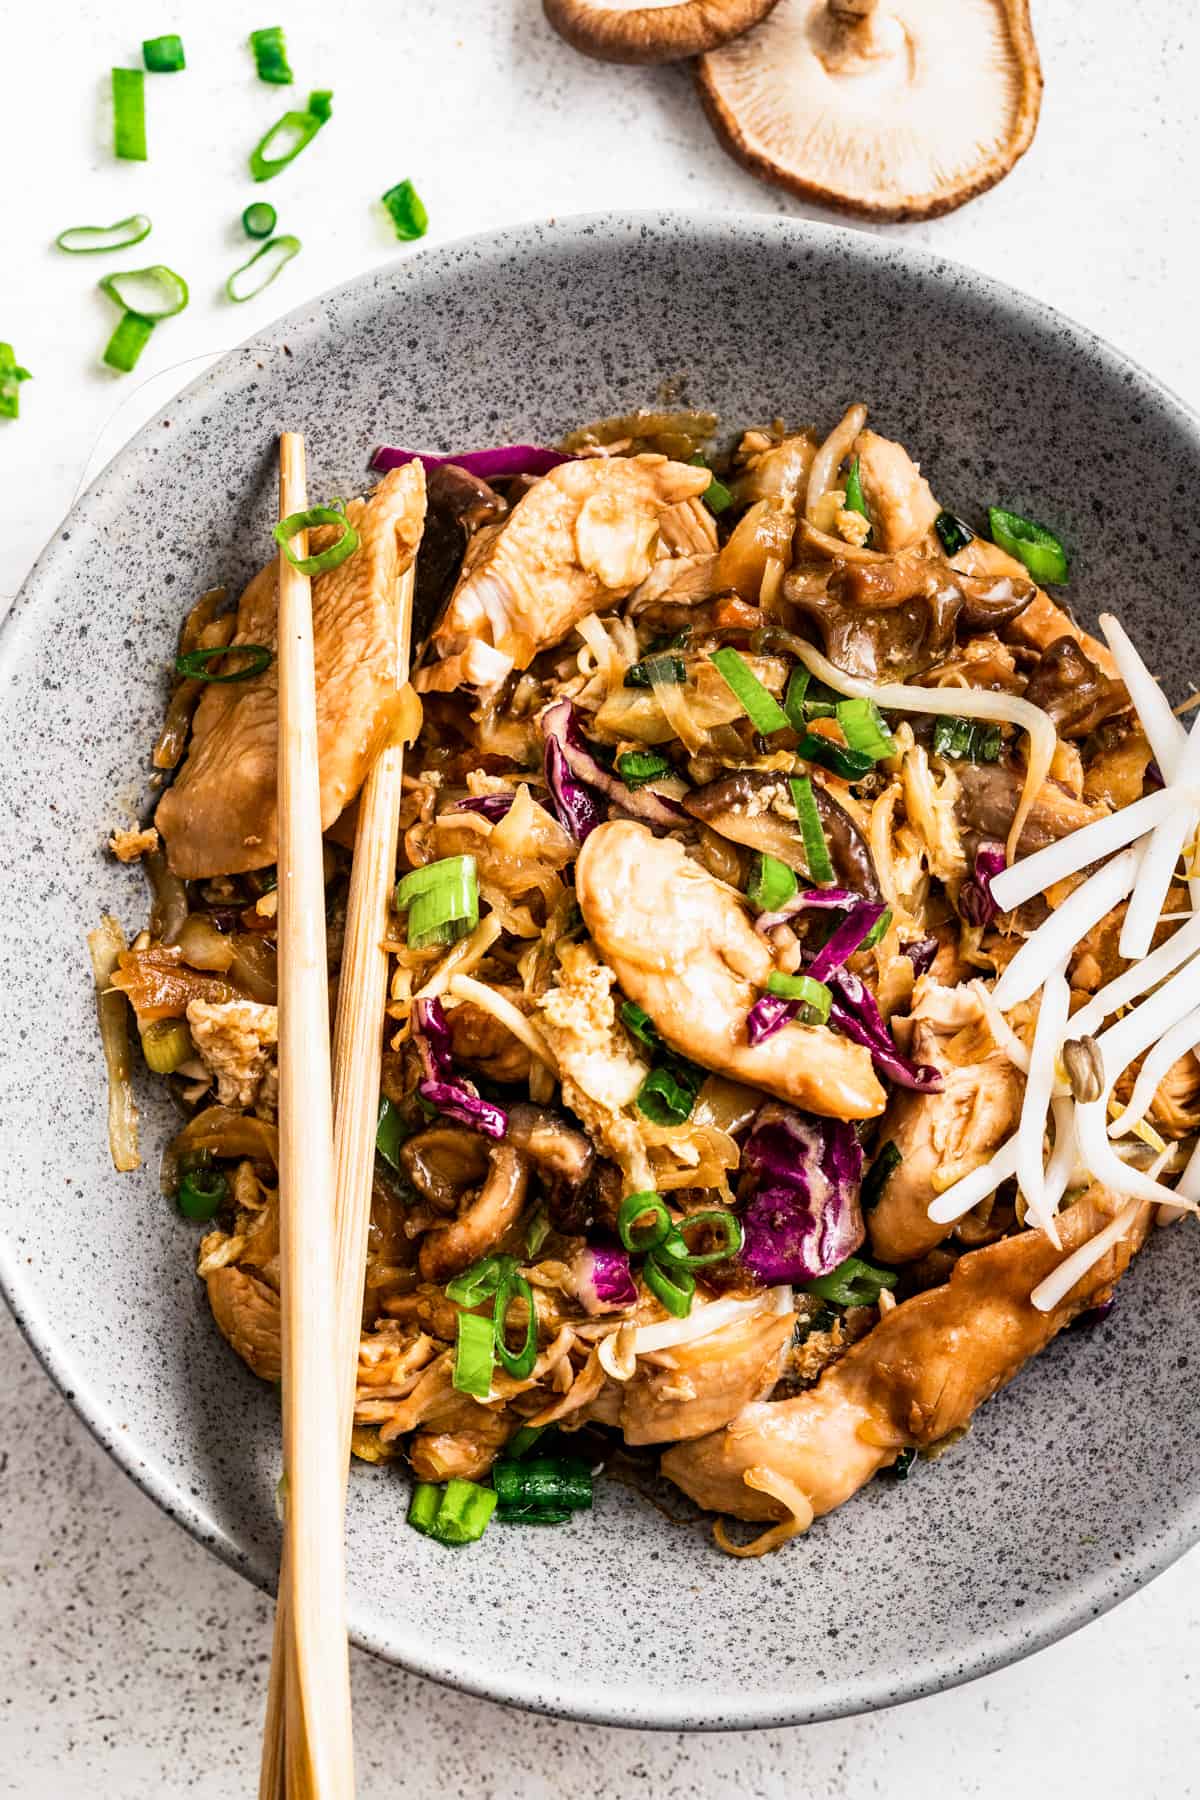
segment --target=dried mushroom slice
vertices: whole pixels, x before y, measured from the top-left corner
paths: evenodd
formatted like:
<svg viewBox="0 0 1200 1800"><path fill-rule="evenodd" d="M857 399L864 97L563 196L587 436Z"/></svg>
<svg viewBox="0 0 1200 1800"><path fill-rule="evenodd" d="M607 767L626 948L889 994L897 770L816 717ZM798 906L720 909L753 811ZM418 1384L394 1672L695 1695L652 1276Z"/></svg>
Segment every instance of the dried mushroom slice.
<svg viewBox="0 0 1200 1800"><path fill-rule="evenodd" d="M581 53L606 61L633 64L664 63L683 59L722 46L764 19L777 0L543 0L545 16L557 32Z"/></svg>
<svg viewBox="0 0 1200 1800"><path fill-rule="evenodd" d="M931 217L950 211L999 181L1033 140L1043 81L1025 0L783 0L760 27L699 60L697 78L704 107L722 143L752 172L808 199L870 218L896 221Z"/></svg>

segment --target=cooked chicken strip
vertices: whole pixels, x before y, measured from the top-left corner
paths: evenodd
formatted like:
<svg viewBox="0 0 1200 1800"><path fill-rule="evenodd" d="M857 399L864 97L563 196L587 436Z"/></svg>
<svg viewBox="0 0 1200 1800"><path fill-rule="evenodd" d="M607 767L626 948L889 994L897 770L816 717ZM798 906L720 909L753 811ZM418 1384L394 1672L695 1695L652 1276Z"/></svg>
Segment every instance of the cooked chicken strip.
<svg viewBox="0 0 1200 1800"><path fill-rule="evenodd" d="M855 439L852 452L858 461L861 486L874 526L873 547L883 551L897 551L919 542L930 529L939 510L928 484L902 445L865 429Z"/></svg>
<svg viewBox="0 0 1200 1800"><path fill-rule="evenodd" d="M1026 1231L961 1257L947 1285L921 1293L891 1311L808 1391L790 1400L749 1405L721 1432L668 1450L661 1467L698 1505L751 1520L779 1520L787 1509L746 1479L762 1468L782 1476L807 1498L817 1516L841 1505L906 1446L927 1447L968 1422L974 1412L1080 1313L1106 1299L1145 1238L1150 1208L1143 1207L1131 1232L1078 1281L1060 1305L1043 1314L1030 1304L1030 1294L1048 1274L1119 1212L1122 1203L1097 1184L1060 1216L1061 1253L1040 1232Z"/></svg>
<svg viewBox="0 0 1200 1800"><path fill-rule="evenodd" d="M728 1422L746 1405L767 1395L779 1378L782 1354L793 1333L794 1313L782 1315L768 1312L737 1322L692 1343L677 1346L653 1359L640 1359L635 1376L623 1386L619 1423L627 1443L634 1445L691 1439L715 1431Z"/></svg>
<svg viewBox="0 0 1200 1800"><path fill-rule="evenodd" d="M675 838L655 838L647 828L634 822L609 822L592 832L578 855L576 895L589 932L626 996L645 1009L668 1044L690 1059L815 1113L847 1119L873 1118L883 1111L886 1099L866 1050L825 1028L789 1024L754 1047L746 1040L745 1017L765 986L774 964L771 952L733 896L689 856Z"/></svg>
<svg viewBox="0 0 1200 1800"><path fill-rule="evenodd" d="M279 1381L282 1370L280 1302L278 1293L255 1275L233 1264L212 1271L206 1278L209 1303L217 1326L230 1345L255 1374L268 1381Z"/></svg>
<svg viewBox="0 0 1200 1800"><path fill-rule="evenodd" d="M514 667L525 668L540 650L558 644L585 615L610 608L631 593L650 574L666 513L703 493L711 478L709 471L648 454L627 458L591 458L566 463L551 471L524 495L501 528L476 536L474 550L431 640L437 660L422 670L415 683L423 691L452 691L464 683L493 687Z"/></svg>
<svg viewBox="0 0 1200 1800"><path fill-rule="evenodd" d="M411 561L421 537L425 505L424 473L415 461L387 475L365 499L351 501L345 511L360 536L359 548L338 566L312 581L322 828L330 826L353 799L398 719L398 579ZM187 757L176 781L159 802L155 824L165 840L171 869L188 880L258 869L276 861L276 751L278 670L274 659L262 674L243 681L209 687L196 709ZM278 600L277 563L270 564L251 581L241 597L234 643L275 647ZM338 535L338 527L312 533L313 552Z"/></svg>

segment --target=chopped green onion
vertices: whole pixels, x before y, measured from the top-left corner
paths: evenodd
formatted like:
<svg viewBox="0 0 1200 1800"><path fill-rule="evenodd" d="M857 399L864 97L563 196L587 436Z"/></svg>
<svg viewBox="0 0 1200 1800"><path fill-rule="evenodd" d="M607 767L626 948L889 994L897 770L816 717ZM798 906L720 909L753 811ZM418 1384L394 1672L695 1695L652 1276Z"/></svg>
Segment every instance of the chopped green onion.
<svg viewBox="0 0 1200 1800"><path fill-rule="evenodd" d="M455 1389L478 1398L486 1398L490 1391L494 1363L495 1331L493 1319L468 1312L460 1312L457 1321L456 1345L452 1381Z"/></svg>
<svg viewBox="0 0 1200 1800"><path fill-rule="evenodd" d="M943 510L936 517L934 523L938 537L947 556L954 556L973 540L974 534L966 524L948 511Z"/></svg>
<svg viewBox="0 0 1200 1800"><path fill-rule="evenodd" d="M668 758L656 750L624 752L617 757L615 767L618 774L628 785L635 788L672 772L672 766Z"/></svg>
<svg viewBox="0 0 1200 1800"><path fill-rule="evenodd" d="M444 1545L459 1546L479 1540L487 1528L497 1503L497 1495L493 1490L462 1478L453 1478L443 1488L431 1483L418 1483L413 1487L407 1518L410 1525Z"/></svg>
<svg viewBox="0 0 1200 1800"><path fill-rule="evenodd" d="M806 776L790 777L789 785L799 824L809 875L817 887L826 887L834 884L834 870L816 802L811 779Z"/></svg>
<svg viewBox="0 0 1200 1800"><path fill-rule="evenodd" d="M692 1269L727 1260L740 1252L745 1237L740 1221L730 1212L720 1209L713 1209L689 1214L675 1226L654 1253L655 1259L674 1268ZM701 1225L713 1225L722 1233L723 1243L716 1251L693 1254L683 1233Z"/></svg>
<svg viewBox="0 0 1200 1800"><path fill-rule="evenodd" d="M143 41L142 47L144 64L147 71L157 73L180 72L186 67L185 55L182 40L177 34L167 34L157 38Z"/></svg>
<svg viewBox="0 0 1200 1800"><path fill-rule="evenodd" d="M758 731L764 735L789 727L789 718L779 703L755 674L738 651L730 646L711 653L709 658Z"/></svg>
<svg viewBox="0 0 1200 1800"><path fill-rule="evenodd" d="M22 382L32 378L29 370L16 363L13 348L10 343L0 342L0 418L19 418L19 387Z"/></svg>
<svg viewBox="0 0 1200 1800"><path fill-rule="evenodd" d="M808 731L796 747L796 754L803 760L816 763L849 782L859 781L874 768L874 759L864 753L839 746L826 737Z"/></svg>
<svg viewBox="0 0 1200 1800"><path fill-rule="evenodd" d="M856 513L870 521L870 514L867 507L861 483L860 468L860 460L857 456L851 465L846 483L845 494L845 509ZM873 532L868 531L865 541L866 546L870 545Z"/></svg>
<svg viewBox="0 0 1200 1800"><path fill-rule="evenodd" d="M148 215L134 214L107 227L79 226L66 229L55 238L55 245L63 251L74 254L106 253L127 248L141 241L150 233L153 226Z"/></svg>
<svg viewBox="0 0 1200 1800"><path fill-rule="evenodd" d="M205 1222L212 1219L229 1194L229 1181L220 1169L199 1167L182 1174L176 1196L179 1209L184 1216L194 1221Z"/></svg>
<svg viewBox="0 0 1200 1800"><path fill-rule="evenodd" d="M152 1072L163 1075L170 1074L193 1054L193 1046L187 1023L182 1019L176 1017L154 1020L141 1035L141 1044L144 1058L148 1067Z"/></svg>
<svg viewBox="0 0 1200 1800"><path fill-rule="evenodd" d="M646 657L630 666L625 672L623 686L631 688L649 689L656 682L673 685L682 685L686 680L686 671L683 658L672 655L655 655Z"/></svg>
<svg viewBox="0 0 1200 1800"><path fill-rule="evenodd" d="M642 1275L646 1284L667 1311L674 1317L686 1317L690 1314L697 1280L690 1270L677 1264L667 1266L659 1262L655 1256L649 1256L643 1266Z"/></svg>
<svg viewBox="0 0 1200 1800"><path fill-rule="evenodd" d="M472 1309L485 1299L495 1294L511 1269L516 1266L514 1257L488 1254L448 1283L445 1289L446 1296L461 1306Z"/></svg>
<svg viewBox="0 0 1200 1800"><path fill-rule="evenodd" d="M789 678L783 701L784 710L792 727L802 733L806 730L807 720L805 709L805 699L811 678L810 672L803 664L799 664L793 670Z"/></svg>
<svg viewBox="0 0 1200 1800"><path fill-rule="evenodd" d="M699 1076L693 1081L691 1072L679 1062L669 1067L657 1067L645 1078L636 1096L636 1103L640 1111L656 1125L670 1126L684 1123L691 1115L703 1077Z"/></svg>
<svg viewBox="0 0 1200 1800"><path fill-rule="evenodd" d="M899 1280L896 1272L877 1267L860 1258L850 1256L827 1275L806 1282L804 1290L843 1307L872 1305L877 1303L881 1290L894 1288Z"/></svg>
<svg viewBox="0 0 1200 1800"><path fill-rule="evenodd" d="M117 272L102 278L98 285L118 306L154 323L176 315L188 305L189 293L186 281L174 271L163 265L152 265L143 269Z"/></svg>
<svg viewBox="0 0 1200 1800"><path fill-rule="evenodd" d="M187 678L213 684L235 683L250 679L262 673L270 665L274 654L268 647L257 644L236 644L180 653L175 660L175 673ZM207 672L207 664L213 659L242 654L249 655L250 661L230 673L220 674Z"/></svg>
<svg viewBox="0 0 1200 1800"><path fill-rule="evenodd" d="M382 197L382 202L392 221L396 236L402 241L414 241L424 236L428 228L428 213L411 180L407 178L386 191Z"/></svg>
<svg viewBox="0 0 1200 1800"><path fill-rule="evenodd" d="M400 1153L402 1146L413 1133L413 1128L386 1095L381 1093L377 1121L376 1150L387 1164L396 1172L402 1172Z"/></svg>
<svg viewBox="0 0 1200 1800"><path fill-rule="evenodd" d="M282 26L273 26L252 31L249 38L249 43L253 53L258 77L263 82L274 85L290 85L294 79L292 71L288 63L285 39Z"/></svg>
<svg viewBox="0 0 1200 1800"><path fill-rule="evenodd" d="M234 303L243 303L254 298L272 283L286 265L301 249L301 240L293 234L281 234L263 245L242 265L229 276L225 285L226 296ZM248 208L243 216L244 221L249 213L258 209Z"/></svg>
<svg viewBox="0 0 1200 1800"><path fill-rule="evenodd" d="M891 926L892 920L892 914L891 909L885 909L858 946L860 952L874 947L883 937Z"/></svg>
<svg viewBox="0 0 1200 1800"><path fill-rule="evenodd" d="M268 202L254 202L245 208L242 215L242 225L247 236L253 239L267 239L274 232L277 221L276 209Z"/></svg>
<svg viewBox="0 0 1200 1800"><path fill-rule="evenodd" d="M505 1273L498 1288L494 1310L495 1353L503 1368L513 1379L526 1380L531 1373L537 1358L537 1339L538 1323L533 1291L527 1279L514 1267ZM515 1353L508 1348L506 1333L508 1308L514 1298L524 1299L527 1307L525 1335L521 1348Z"/></svg>
<svg viewBox="0 0 1200 1800"><path fill-rule="evenodd" d="M147 160L144 100L144 75L142 70L113 67L111 73L114 137L113 141L114 153L118 158L126 160Z"/></svg>
<svg viewBox="0 0 1200 1800"><path fill-rule="evenodd" d="M332 115L332 90L315 90L310 93L307 110L324 124Z"/></svg>
<svg viewBox="0 0 1200 1800"><path fill-rule="evenodd" d="M798 882L794 871L783 862L765 853L755 855L746 897L760 912L777 912L798 893Z"/></svg>
<svg viewBox="0 0 1200 1800"><path fill-rule="evenodd" d="M827 985L806 975L788 975L774 970L768 978L767 991L776 996L801 1003L800 1022L809 1025L824 1025L828 1019L832 1003L832 993Z"/></svg>
<svg viewBox="0 0 1200 1800"><path fill-rule="evenodd" d="M443 859L413 872L401 881L396 890L395 901L397 908L408 912L407 940L410 948L419 949L429 945L450 943L474 930L479 918L479 894L475 859L471 855Z"/></svg>
<svg viewBox="0 0 1200 1800"><path fill-rule="evenodd" d="M438 1509L441 1503L442 1487L432 1483L417 1483L412 1490L407 1518L408 1523L418 1530L428 1535L432 1535Z"/></svg>
<svg viewBox="0 0 1200 1800"><path fill-rule="evenodd" d="M492 1475L501 1516L517 1513L558 1511L569 1512L590 1509L593 1503L593 1481L588 1465L578 1457L544 1456L526 1460L506 1456L495 1463Z"/></svg>
<svg viewBox="0 0 1200 1800"><path fill-rule="evenodd" d="M656 1192L649 1190L632 1193L622 1201L617 1218L618 1235L625 1249L635 1254L649 1252L664 1241L672 1228L671 1217L664 1203ZM639 1228L639 1223L648 1217L652 1218L653 1224Z"/></svg>
<svg viewBox="0 0 1200 1800"><path fill-rule="evenodd" d="M398 910L406 909L413 899L460 878L474 876L476 872L475 858L470 855L457 855L425 864L402 877L395 890L395 904Z"/></svg>
<svg viewBox="0 0 1200 1800"><path fill-rule="evenodd" d="M989 507L988 512L990 530L994 542L1025 565L1036 581L1064 585L1070 576L1068 558L1060 540L1045 527L1020 515L995 507Z"/></svg>
<svg viewBox="0 0 1200 1800"><path fill-rule="evenodd" d="M133 312L125 312L103 353L103 360L105 364L121 372L129 372L134 368L154 329L154 321Z"/></svg>
<svg viewBox="0 0 1200 1800"><path fill-rule="evenodd" d="M649 1050L656 1051L661 1048L661 1038L648 1014L633 1001L623 1000L618 1009L620 1018L632 1035Z"/></svg>
<svg viewBox="0 0 1200 1800"><path fill-rule="evenodd" d="M569 1521L573 1515L569 1508L515 1508L499 1510L496 1515L500 1523L514 1525L553 1526Z"/></svg>
<svg viewBox="0 0 1200 1800"><path fill-rule="evenodd" d="M292 162L319 131L330 115L329 94L323 91L311 97L318 102L318 111L309 110L287 112L269 129L250 154L249 167L253 179L260 182L272 178Z"/></svg>
<svg viewBox="0 0 1200 1800"><path fill-rule="evenodd" d="M934 723L931 748L934 754L953 760L966 760L973 763L998 761L1002 751L1002 735L1000 725L974 719L939 717Z"/></svg>
<svg viewBox="0 0 1200 1800"><path fill-rule="evenodd" d="M897 1481L906 1481L917 1455L915 1448L907 1447L900 1451L892 1468L892 1473Z"/></svg>
<svg viewBox="0 0 1200 1800"><path fill-rule="evenodd" d="M712 512L718 516L727 510L733 503L733 493L713 474L708 487L700 497ZM689 459L690 466L709 468L706 458L698 452Z"/></svg>
<svg viewBox="0 0 1200 1800"><path fill-rule="evenodd" d="M878 1204L888 1181L902 1160L901 1152L894 1141L889 1140L878 1152L863 1181L860 1196L862 1210L868 1211Z"/></svg>
<svg viewBox="0 0 1200 1800"><path fill-rule="evenodd" d="M292 565L303 574L311 576L327 572L339 566L359 547L359 537L340 504L313 506L287 516L274 527L273 535ZM324 525L339 525L342 533L337 540L321 552L303 557L294 556L289 541L301 532Z"/></svg>
<svg viewBox="0 0 1200 1800"><path fill-rule="evenodd" d="M873 762L893 757L897 754L896 743L875 702L865 698L854 698L838 702L836 709L836 717L850 750L870 757Z"/></svg>
<svg viewBox="0 0 1200 1800"><path fill-rule="evenodd" d="M550 1233L551 1226L544 1207L539 1206L534 1213L526 1229L525 1242L526 1258L531 1259L536 1256Z"/></svg>
<svg viewBox="0 0 1200 1800"><path fill-rule="evenodd" d="M550 1427L546 1425L538 1426L521 1426L505 1446L505 1459L511 1461L521 1460Z"/></svg>

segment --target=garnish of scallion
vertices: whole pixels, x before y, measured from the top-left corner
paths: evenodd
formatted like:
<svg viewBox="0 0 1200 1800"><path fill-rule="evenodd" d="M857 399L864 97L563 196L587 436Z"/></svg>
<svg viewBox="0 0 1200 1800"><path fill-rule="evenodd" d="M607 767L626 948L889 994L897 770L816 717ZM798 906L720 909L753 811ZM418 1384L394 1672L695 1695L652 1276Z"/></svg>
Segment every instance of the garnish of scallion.
<svg viewBox="0 0 1200 1800"><path fill-rule="evenodd" d="M258 77L263 82L274 85L290 85L294 79L287 57L286 45L283 28L278 25L251 31L249 43L253 53Z"/></svg>
<svg viewBox="0 0 1200 1800"><path fill-rule="evenodd" d="M428 213L412 181L406 178L386 191L382 197L382 203L391 219L397 238L403 241L413 241L424 236L428 228Z"/></svg>
<svg viewBox="0 0 1200 1800"><path fill-rule="evenodd" d="M794 897L799 889L795 872L786 864L764 852L756 856L747 890L747 897L758 911L770 913L778 911Z"/></svg>
<svg viewBox="0 0 1200 1800"><path fill-rule="evenodd" d="M768 992L778 997L798 1002L800 1006L799 1021L808 1025L824 1025L828 1020L832 1004L832 993L827 985L804 974L790 975L774 970L768 978Z"/></svg>
<svg viewBox="0 0 1200 1800"><path fill-rule="evenodd" d="M19 418L19 388L21 383L32 378L31 373L28 369L16 363L14 351L10 343L0 342L0 418L15 419Z"/></svg>
<svg viewBox="0 0 1200 1800"><path fill-rule="evenodd" d="M443 1545L455 1547L478 1541L486 1530L497 1504L496 1491L459 1477L449 1481L444 1488L434 1483L418 1483L413 1487L407 1519L410 1525Z"/></svg>
<svg viewBox="0 0 1200 1800"><path fill-rule="evenodd" d="M859 459L856 457L851 465L847 478L845 492L845 509L861 516L869 521L870 517L861 483ZM864 543L869 546L873 533L869 529Z"/></svg>
<svg viewBox="0 0 1200 1800"><path fill-rule="evenodd" d="M111 85L113 112L113 146L115 155L122 160L147 160L144 94L144 75L141 69L113 67L111 71Z"/></svg>
<svg viewBox="0 0 1200 1800"><path fill-rule="evenodd" d="M248 260L230 275L225 284L225 291L229 300L235 303L243 303L256 297L278 276L286 265L301 249L301 241L293 234L281 234L260 246ZM243 215L243 222L250 236L263 235L258 232L251 232L247 220L249 214L260 209L250 206ZM274 208L265 208L271 215L270 231L274 223Z"/></svg>
<svg viewBox="0 0 1200 1800"><path fill-rule="evenodd" d="M1001 548L1024 564L1036 581L1064 585L1069 579L1069 564L1066 552L1059 538L1043 526L1021 515L996 507L989 507L988 514L992 539Z"/></svg>
<svg viewBox="0 0 1200 1800"><path fill-rule="evenodd" d="M667 757L654 750L627 751L617 756L615 766L617 774L631 787L637 787L672 772L672 765Z"/></svg>
<svg viewBox="0 0 1200 1800"><path fill-rule="evenodd" d="M932 753L953 760L964 760L976 763L997 761L1001 755L1002 737L1000 726L979 720L943 716L935 720L931 742Z"/></svg>
<svg viewBox="0 0 1200 1800"><path fill-rule="evenodd" d="M804 1284L805 1291L844 1307L873 1305L878 1302L880 1292L885 1288L892 1289L897 1285L898 1277L895 1272L875 1266L863 1259L850 1256L827 1275L810 1280Z"/></svg>
<svg viewBox="0 0 1200 1800"><path fill-rule="evenodd" d="M731 647L725 647L710 654L709 659L745 711L757 731L764 735L789 727L789 718L779 703L759 679L738 651Z"/></svg>
<svg viewBox="0 0 1200 1800"><path fill-rule="evenodd" d="M142 49L145 70L155 73L181 72L187 66L182 39L176 34L167 34L156 38L143 41Z"/></svg>
<svg viewBox="0 0 1200 1800"><path fill-rule="evenodd" d="M495 1335L493 1319L461 1311L457 1317L456 1344L452 1380L455 1390L485 1399L490 1391L494 1363Z"/></svg>
<svg viewBox="0 0 1200 1800"><path fill-rule="evenodd" d="M120 320L105 349L102 360L108 366L119 372L128 373L134 368L154 329L154 321L128 310Z"/></svg>
<svg viewBox="0 0 1200 1800"><path fill-rule="evenodd" d="M811 777L800 776L790 778L789 785L798 820L809 873L816 886L821 887L833 886L834 870L815 797Z"/></svg>
<svg viewBox="0 0 1200 1800"><path fill-rule="evenodd" d="M709 510L718 516L727 510L733 503L733 495L729 488L713 474L709 486L700 497ZM690 465L705 468L710 468L706 459L702 454L698 453L689 458Z"/></svg>
<svg viewBox="0 0 1200 1800"><path fill-rule="evenodd" d="M326 89L312 93L307 110L287 112L268 130L250 154L249 165L252 178L260 182L273 178L292 162L314 137L331 115L331 93Z"/></svg>
<svg viewBox="0 0 1200 1800"><path fill-rule="evenodd" d="M143 269L117 272L102 278L98 285L119 307L154 323L176 315L188 305L189 293L186 281L174 271L163 265L153 265Z"/></svg>
<svg viewBox="0 0 1200 1800"><path fill-rule="evenodd" d="M287 516L274 527L273 535L292 565L302 573L311 577L338 567L358 548L359 540L358 534L339 505L318 505ZM303 557L296 557L290 546L290 540L303 531L330 525L341 526L341 534L337 540L322 551ZM268 245L258 255L262 255L272 246Z"/></svg>
<svg viewBox="0 0 1200 1800"><path fill-rule="evenodd" d="M854 698L838 702L835 715L850 750L870 757L873 762L888 759L897 754L895 741L874 701L863 698Z"/></svg>
<svg viewBox="0 0 1200 1800"><path fill-rule="evenodd" d="M410 949L420 949L432 944L448 944L469 933L479 922L479 894L475 859L467 854L443 859L413 871L402 879L395 890L396 909L407 912L407 940Z"/></svg>
<svg viewBox="0 0 1200 1800"><path fill-rule="evenodd" d="M55 244L59 249L72 254L96 254L129 248L149 235L153 225L148 215L134 214L109 226L79 226L66 229L56 237Z"/></svg>
<svg viewBox="0 0 1200 1800"><path fill-rule="evenodd" d="M954 556L972 541L974 534L966 524L948 511L943 510L936 517L934 523L938 537L947 556Z"/></svg>
<svg viewBox="0 0 1200 1800"><path fill-rule="evenodd" d="M249 643L181 652L175 659L175 672L185 678L213 684L236 683L251 679L265 671L272 661L273 653L267 646ZM214 658L248 655L249 660L231 672L223 673L210 672L207 665Z"/></svg>
<svg viewBox="0 0 1200 1800"><path fill-rule="evenodd" d="M261 201L252 203L245 208L242 215L242 224L247 236L253 239L268 239L274 232L277 220L276 210L269 202Z"/></svg>

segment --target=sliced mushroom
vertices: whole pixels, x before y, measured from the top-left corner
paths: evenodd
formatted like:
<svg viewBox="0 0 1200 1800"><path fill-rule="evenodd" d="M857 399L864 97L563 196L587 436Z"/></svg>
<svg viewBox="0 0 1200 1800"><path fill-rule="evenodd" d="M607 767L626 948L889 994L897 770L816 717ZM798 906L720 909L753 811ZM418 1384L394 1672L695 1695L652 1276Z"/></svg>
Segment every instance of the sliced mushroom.
<svg viewBox="0 0 1200 1800"><path fill-rule="evenodd" d="M570 1125L549 1109L522 1102L509 1110L507 1141L524 1154L541 1170L574 1185L582 1184L590 1175L595 1155L591 1142L581 1130Z"/></svg>
<svg viewBox="0 0 1200 1800"><path fill-rule="evenodd" d="M1061 736L1068 738L1084 738L1109 718L1128 709L1129 699L1123 683L1111 679L1100 670L1074 638L1064 636L1051 643L1043 653L1028 683L1026 698L1049 714Z"/></svg>
<svg viewBox="0 0 1200 1800"><path fill-rule="evenodd" d="M475 1132L461 1125L441 1124L415 1134L406 1141L400 1152L401 1163L414 1188L437 1209L444 1212L455 1210L462 1195L482 1183L487 1171L487 1143Z"/></svg>
<svg viewBox="0 0 1200 1800"><path fill-rule="evenodd" d="M999 181L1031 143L1039 115L1042 77L1025 0L806 0L783 0L759 28L700 59L698 85L710 121L725 148L755 174L802 196L863 216L886 220L927 218L950 211Z"/></svg>
<svg viewBox="0 0 1200 1800"><path fill-rule="evenodd" d="M777 0L543 0L545 16L557 32L578 51L600 60L628 64L668 63L691 57L724 44L764 19Z"/></svg>
<svg viewBox="0 0 1200 1800"><path fill-rule="evenodd" d="M480 478L455 464L437 465L427 473L427 516L415 581L413 634L419 646L433 629L457 579L468 544L476 532L499 521L508 510L506 501Z"/></svg>
<svg viewBox="0 0 1200 1800"><path fill-rule="evenodd" d="M419 1258L420 1273L425 1281L444 1282L490 1251L521 1214L528 1184L528 1162L513 1146L504 1141L490 1147L488 1175L478 1193L458 1219L449 1224L432 1228L422 1240Z"/></svg>
<svg viewBox="0 0 1200 1800"><path fill-rule="evenodd" d="M964 762L956 764L958 787L955 810L965 849L971 854L979 838L1006 840L1023 786L1023 773L1009 763L975 764ZM1105 815L1107 808L1077 800L1052 779L1040 788L1019 839L1019 854L1027 855Z"/></svg>
<svg viewBox="0 0 1200 1800"><path fill-rule="evenodd" d="M742 769L689 793L682 803L686 811L722 836L773 857L806 874L807 861L799 825L785 777L767 772ZM813 792L839 883L871 899L878 898L878 883L868 847L852 818L815 779Z"/></svg>

